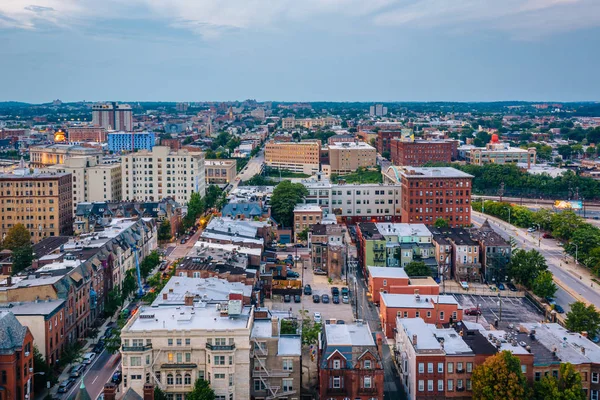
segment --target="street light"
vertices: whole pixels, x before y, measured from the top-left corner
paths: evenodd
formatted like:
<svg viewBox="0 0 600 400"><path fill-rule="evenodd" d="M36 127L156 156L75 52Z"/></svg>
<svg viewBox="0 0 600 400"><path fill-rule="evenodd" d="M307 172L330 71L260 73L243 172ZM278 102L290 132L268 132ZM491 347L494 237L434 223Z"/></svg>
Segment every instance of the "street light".
<svg viewBox="0 0 600 400"><path fill-rule="evenodd" d="M26 398L29 399L30 399L31 387L31 381L33 376L38 375L45 375L45 372L39 372L31 374L27 382L27 391ZM30 368L30 372L34 371L32 370L34 369Z"/></svg>
<svg viewBox="0 0 600 400"><path fill-rule="evenodd" d="M576 248L575 256L575 260L577 266L578 264L578 246L575 242L574 244Z"/></svg>

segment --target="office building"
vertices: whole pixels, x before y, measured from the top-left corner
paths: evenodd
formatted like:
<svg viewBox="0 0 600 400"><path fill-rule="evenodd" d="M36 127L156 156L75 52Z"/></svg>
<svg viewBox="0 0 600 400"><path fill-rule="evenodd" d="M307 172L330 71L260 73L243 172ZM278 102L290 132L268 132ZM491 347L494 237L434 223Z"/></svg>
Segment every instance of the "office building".
<svg viewBox="0 0 600 400"><path fill-rule="evenodd" d="M157 201L169 196L181 204L187 204L193 192L198 192L203 198L205 194L205 175L204 152L191 152L187 150L171 151L169 147L155 146L151 151L145 150L125 155L121 158L122 168L122 191L124 200L151 201Z"/></svg>
<svg viewBox="0 0 600 400"><path fill-rule="evenodd" d="M4 238L7 233L14 225L23 224L31 234L31 239L34 244L47 237L72 234L73 214L72 183L72 176L68 174L29 173L29 169L19 169L10 174L0 174L0 213L2 217L0 232L0 237Z"/></svg>
<svg viewBox="0 0 600 400"><path fill-rule="evenodd" d="M411 138L401 138L399 139L394 139L390 141L390 155L392 163L399 166L414 166L419 167L429 162L444 162L448 163L455 159L457 154L457 140L422 140Z"/></svg>
<svg viewBox="0 0 600 400"><path fill-rule="evenodd" d="M74 157L95 157L97 162L101 162L103 152L99 149L66 144L54 144L50 145L43 145L33 146L29 148L30 158L30 165L34 167L46 167L51 165L64 164L67 159Z"/></svg>
<svg viewBox="0 0 600 400"><path fill-rule="evenodd" d="M68 141L72 143L89 142L105 143L107 140L107 133L106 129L102 127L90 126L75 126L67 128L68 136Z"/></svg>
<svg viewBox="0 0 600 400"><path fill-rule="evenodd" d="M320 141L289 142L268 142L265 147L265 163L270 167L293 171L311 175L319 171L320 161L320 154L321 146Z"/></svg>
<svg viewBox="0 0 600 400"><path fill-rule="evenodd" d="M34 352L33 337L29 329L21 324L10 311L0 310L0 351L0 371L2 375L0 383L0 400L25 400L34 398L33 383L33 364Z"/></svg>
<svg viewBox="0 0 600 400"><path fill-rule="evenodd" d="M401 203L402 211L402 222L411 223L422 223L426 225L433 225L437 219L444 219L452 226L465 226L471 224L471 212L470 201L473 176L453 168L447 167L436 168L402 167L391 166L383 173L385 182L401 184L402 199Z"/></svg>
<svg viewBox="0 0 600 400"><path fill-rule="evenodd" d="M131 132L133 129L132 109L130 105L124 104L119 104L115 102L108 103L104 103L94 104L92 107L92 124L96 126L102 127L108 130L113 130Z"/></svg>
<svg viewBox="0 0 600 400"><path fill-rule="evenodd" d="M492 163L498 164L517 163L525 164L528 168L536 164L536 148L532 148L524 149L512 147L507 143L500 142L497 134L493 134L490 142L484 147L478 147L471 145L464 145L458 148L458 154L460 159L465 160L468 164L481 165Z"/></svg>
<svg viewBox="0 0 600 400"><path fill-rule="evenodd" d="M363 142L343 142L333 144L328 147L329 159L329 173L341 175L355 172L359 167L363 167L367 168L376 166L377 162L377 152L375 148ZM323 170L327 170L327 166L323 166Z"/></svg>
<svg viewBox="0 0 600 400"><path fill-rule="evenodd" d="M205 172L206 184L225 185L234 182L237 174L236 168L237 162L236 160L225 160L217 159L215 160L205 160Z"/></svg>
<svg viewBox="0 0 600 400"><path fill-rule="evenodd" d="M152 132L124 132L109 132L107 136L108 138L108 151L115 152L146 150L151 151L154 146L156 141L155 134Z"/></svg>

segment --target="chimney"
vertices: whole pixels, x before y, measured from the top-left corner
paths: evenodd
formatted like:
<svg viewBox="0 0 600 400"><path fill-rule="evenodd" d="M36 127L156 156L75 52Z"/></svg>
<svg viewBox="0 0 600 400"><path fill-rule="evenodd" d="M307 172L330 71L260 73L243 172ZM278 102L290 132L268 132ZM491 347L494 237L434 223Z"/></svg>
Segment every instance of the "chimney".
<svg viewBox="0 0 600 400"><path fill-rule="evenodd" d="M418 335L414 334L412 336L412 342L413 346L416 346L417 344L417 336Z"/></svg>
<svg viewBox="0 0 600 400"><path fill-rule="evenodd" d="M11 285L12 287L12 277L10 276L9 275L6 279L6 286L10 287Z"/></svg>
<svg viewBox="0 0 600 400"><path fill-rule="evenodd" d="M103 390L104 398L106 400L116 400L116 392L117 386L113 383L106 383Z"/></svg>
<svg viewBox="0 0 600 400"><path fill-rule="evenodd" d="M154 385L152 384L147 384L149 383L145 384L144 383L143 392L143 399L146 400L154 400Z"/></svg>
<svg viewBox="0 0 600 400"><path fill-rule="evenodd" d="M274 316L271 318L272 332L272 337L278 337L279 335L279 324L278 317Z"/></svg>
<svg viewBox="0 0 600 400"><path fill-rule="evenodd" d="M186 295L184 299L184 305L187 306L193 306L194 300L194 296L188 295Z"/></svg>
<svg viewBox="0 0 600 400"><path fill-rule="evenodd" d="M167 293L163 293L163 300L167 300L168 298L168 294Z"/></svg>

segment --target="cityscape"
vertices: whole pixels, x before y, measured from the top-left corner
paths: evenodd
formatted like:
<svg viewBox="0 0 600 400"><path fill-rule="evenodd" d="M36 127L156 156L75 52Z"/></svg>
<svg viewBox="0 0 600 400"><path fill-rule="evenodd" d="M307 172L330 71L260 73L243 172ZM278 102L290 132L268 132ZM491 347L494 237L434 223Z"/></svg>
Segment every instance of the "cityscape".
<svg viewBox="0 0 600 400"><path fill-rule="evenodd" d="M600 400L600 81L597 75L600 3L594 0L545 1L337 0L276 1L140 0L132 2L76 0L0 1L0 280L0 400Z"/></svg>

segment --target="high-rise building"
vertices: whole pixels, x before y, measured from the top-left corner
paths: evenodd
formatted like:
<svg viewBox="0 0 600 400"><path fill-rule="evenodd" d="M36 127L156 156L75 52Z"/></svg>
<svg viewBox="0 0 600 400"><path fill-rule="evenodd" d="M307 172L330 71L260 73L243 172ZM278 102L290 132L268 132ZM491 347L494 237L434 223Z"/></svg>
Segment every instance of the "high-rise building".
<svg viewBox="0 0 600 400"><path fill-rule="evenodd" d="M370 106L370 110L369 114L372 116L385 116L387 113L387 107L384 107L383 104L378 104Z"/></svg>
<svg viewBox="0 0 600 400"><path fill-rule="evenodd" d="M375 148L363 142L352 143L350 142L341 142L329 146L329 172L332 174L346 174L354 172L360 167L375 167L376 165L377 152Z"/></svg>
<svg viewBox="0 0 600 400"><path fill-rule="evenodd" d="M267 142L265 149L265 161L268 166L278 168L289 170L296 172L302 172L308 174L312 174L319 171L321 142L317 140L315 141L291 142Z"/></svg>
<svg viewBox="0 0 600 400"><path fill-rule="evenodd" d="M143 150L125 155L121 158L122 168L122 191L124 200L157 201L169 196L181 204L186 204L189 200L192 193L197 191L203 198L205 194L205 161L203 152L191 152L187 150L172 151L169 147L161 146L155 146L151 151Z"/></svg>
<svg viewBox="0 0 600 400"><path fill-rule="evenodd" d="M29 173L29 169L19 169L10 174L0 174L0 213L3 217L0 228L0 238L4 238L7 233L14 225L22 224L30 231L32 242L36 243L46 237L68 235L72 233L73 218L72 193L72 175L68 174Z"/></svg>
<svg viewBox="0 0 600 400"><path fill-rule="evenodd" d="M103 127L109 130L116 130L129 132L133 130L133 124L132 109L130 105L124 104L119 104L115 102L108 103L100 103L92 106L92 121L93 125Z"/></svg>
<svg viewBox="0 0 600 400"><path fill-rule="evenodd" d="M152 132L108 132L108 149L113 152L145 150L152 150L156 141L155 134Z"/></svg>

